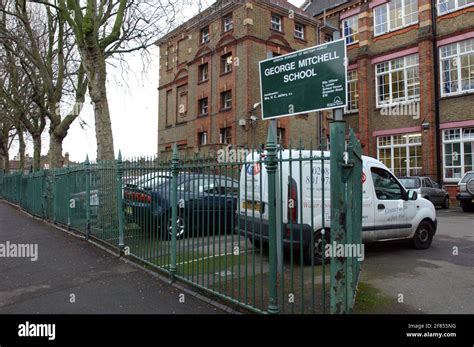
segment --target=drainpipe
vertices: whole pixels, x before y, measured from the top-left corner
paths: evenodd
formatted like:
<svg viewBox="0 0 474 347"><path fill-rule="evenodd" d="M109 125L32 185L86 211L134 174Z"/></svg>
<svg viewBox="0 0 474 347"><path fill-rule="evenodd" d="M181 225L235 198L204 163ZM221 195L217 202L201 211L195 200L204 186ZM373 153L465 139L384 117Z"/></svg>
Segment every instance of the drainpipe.
<svg viewBox="0 0 474 347"><path fill-rule="evenodd" d="M438 38L437 37L437 0L431 0L432 23L433 45L434 84L435 106L435 124L436 128L435 133L436 152L437 172L437 180L439 184L443 184L443 176L442 172L443 168L441 135L440 122L440 76L439 55L439 51L437 45Z"/></svg>

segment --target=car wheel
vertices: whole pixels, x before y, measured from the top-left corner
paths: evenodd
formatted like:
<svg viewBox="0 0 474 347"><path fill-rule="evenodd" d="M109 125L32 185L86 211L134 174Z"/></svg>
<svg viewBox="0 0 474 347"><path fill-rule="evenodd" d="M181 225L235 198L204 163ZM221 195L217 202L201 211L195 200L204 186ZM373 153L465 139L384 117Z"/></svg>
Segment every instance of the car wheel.
<svg viewBox="0 0 474 347"><path fill-rule="evenodd" d="M187 229L186 228L186 222L184 217L182 216L178 216L177 220L176 231L177 240L179 240L185 237ZM171 240L172 236L172 222L171 218L170 218L167 224L167 234L169 239Z"/></svg>
<svg viewBox="0 0 474 347"><path fill-rule="evenodd" d="M304 263L307 265L321 265L323 261L324 250L323 246L323 236L321 230L315 232L312 242L310 241L304 253ZM329 230L326 230L324 237L325 242L324 243L326 245L330 243L330 235ZM329 260L326 256L325 259L325 263L327 264Z"/></svg>
<svg viewBox="0 0 474 347"><path fill-rule="evenodd" d="M445 196L444 202L442 206L443 209L449 209L450 207L450 199L448 195L446 198Z"/></svg>
<svg viewBox="0 0 474 347"><path fill-rule="evenodd" d="M466 204L463 204L461 205L463 212L470 213L468 212L472 212L474 211L474 207L472 206L470 206Z"/></svg>
<svg viewBox="0 0 474 347"><path fill-rule="evenodd" d="M433 240L434 233L432 224L426 221L422 221L418 227L412 240L412 243L415 249L422 250L428 249L431 245Z"/></svg>

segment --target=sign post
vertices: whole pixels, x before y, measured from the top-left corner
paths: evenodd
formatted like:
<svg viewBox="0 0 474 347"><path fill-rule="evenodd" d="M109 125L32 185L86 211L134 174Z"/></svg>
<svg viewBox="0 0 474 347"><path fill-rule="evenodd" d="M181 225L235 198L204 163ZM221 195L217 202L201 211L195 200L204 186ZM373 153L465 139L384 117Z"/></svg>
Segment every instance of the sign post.
<svg viewBox="0 0 474 347"><path fill-rule="evenodd" d="M278 212L277 202L281 201L281 193L277 184L282 177L277 177L278 169L278 159L276 141L277 126L276 119L280 117L291 116L317 111L343 109L347 104L347 56L345 40L337 40L332 42L277 57L267 59L260 62L260 82L262 113L263 120L270 120L270 124L267 148L268 194L269 246L269 283L270 301L268 309L269 313L279 313L277 274L283 267L281 217Z"/></svg>
<svg viewBox="0 0 474 347"><path fill-rule="evenodd" d="M281 272L283 269L283 245L282 222L281 209L277 207L276 212L276 231L277 253L277 266L278 272L281 276ZM277 141L278 125L276 119L271 119L270 124L269 131L272 131L273 136ZM281 191L280 186L281 185L277 184L276 189L276 201L281 201ZM280 182L279 180L280 178L279 171L278 168L275 174L276 182ZM273 58L273 52L267 52L267 58L269 59ZM278 153L277 156L278 159Z"/></svg>

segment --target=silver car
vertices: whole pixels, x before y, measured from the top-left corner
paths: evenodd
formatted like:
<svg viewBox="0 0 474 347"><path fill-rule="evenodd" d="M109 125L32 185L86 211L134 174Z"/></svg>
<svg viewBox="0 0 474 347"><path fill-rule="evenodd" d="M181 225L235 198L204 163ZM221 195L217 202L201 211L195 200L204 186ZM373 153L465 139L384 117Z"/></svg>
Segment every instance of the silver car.
<svg viewBox="0 0 474 347"><path fill-rule="evenodd" d="M461 180L458 185L458 191L457 198L460 202L460 204L464 212L474 212L474 171L470 171L465 174Z"/></svg>
<svg viewBox="0 0 474 347"><path fill-rule="evenodd" d="M400 178L401 183L409 190L413 190L417 192L419 196L420 196L430 201L435 205L443 208L448 209L450 205L450 200L448 192L440 185L429 177L412 176L414 177L406 177Z"/></svg>

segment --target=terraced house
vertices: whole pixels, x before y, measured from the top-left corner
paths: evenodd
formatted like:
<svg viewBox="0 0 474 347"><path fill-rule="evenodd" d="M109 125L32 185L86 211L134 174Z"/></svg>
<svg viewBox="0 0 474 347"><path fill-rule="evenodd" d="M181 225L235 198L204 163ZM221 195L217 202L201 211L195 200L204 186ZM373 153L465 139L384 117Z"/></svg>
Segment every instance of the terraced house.
<svg viewBox="0 0 474 347"><path fill-rule="evenodd" d="M349 71L349 105L346 111L346 120L356 129L363 144L366 154L378 158L398 175L429 175L445 184L454 198L456 190L456 185L464 172L473 170L474 156L474 0L371 0L335 1L316 0L306 2L304 6L305 11L315 17L322 26L340 31L346 40L350 62Z"/></svg>
<svg viewBox="0 0 474 347"><path fill-rule="evenodd" d="M284 0L239 1L221 0L159 40L160 55L159 106L159 153L169 151L175 142L183 149L194 152L218 148L230 144L238 148L259 146L266 142L268 123L261 120L259 78L259 62L270 56L280 55L316 45L316 21L310 14ZM287 146L291 138L308 140L316 131L316 118L303 115L295 118L278 120L278 140L283 146Z"/></svg>

